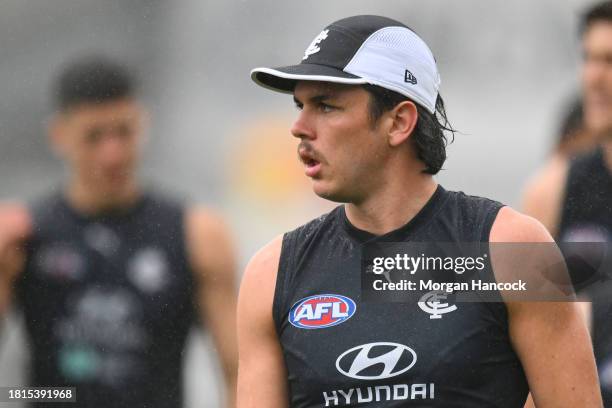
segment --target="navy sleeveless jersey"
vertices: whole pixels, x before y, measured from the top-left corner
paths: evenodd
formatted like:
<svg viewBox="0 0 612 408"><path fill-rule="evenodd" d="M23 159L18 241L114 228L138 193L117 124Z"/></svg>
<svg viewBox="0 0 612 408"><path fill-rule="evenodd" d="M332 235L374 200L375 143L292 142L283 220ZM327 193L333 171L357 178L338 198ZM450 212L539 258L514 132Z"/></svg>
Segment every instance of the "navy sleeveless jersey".
<svg viewBox="0 0 612 408"><path fill-rule="evenodd" d="M94 217L83 216L72 209L59 193L33 204L34 235L29 244L26 267L17 287L31 349L30 384L34 386L76 386L77 403L66 403L65 407L118 407L175 408L182 406L182 354L188 332L194 319L192 275L186 257L184 238L184 212L181 206L151 194L144 195L135 206L121 213L110 213ZM65 406L60 404L42 403L40 407Z"/></svg>
<svg viewBox="0 0 612 408"><path fill-rule="evenodd" d="M507 311L504 303L460 303L453 311L435 319L413 303L377 303L361 301L360 260L362 245L367 242L488 242L490 230L501 204L490 200L447 191L439 185L436 192L420 212L405 226L382 236L375 236L352 226L346 217L343 206L285 235L283 241L273 306L274 321L286 364L290 394L290 407L297 408L359 406L370 407L485 407L522 408L529 391L522 366L509 341ZM320 325L315 329L297 323L292 307L310 297L319 301L310 308L311 312L331 311L349 317L340 324Z"/></svg>
<svg viewBox="0 0 612 408"><path fill-rule="evenodd" d="M598 148L592 151L576 158L571 162L568 173L559 229L558 240L565 242L607 242L607 250L610 252L612 240L612 175L605 164L603 150ZM612 318L612 301L609 300L612 289L612 283L609 279L606 284L599 283L586 289L592 295L593 329L592 337L594 350L597 363L605 407L612 406L612 326L609 322ZM570 266L570 271L587 277L594 271L586 265L578 264L575 269ZM600 256L596 250L595 253L583 253L584 257ZM600 260L592 258L593 265L598 264ZM610 279L610 271L603 270ZM594 244L593 249L599 247Z"/></svg>

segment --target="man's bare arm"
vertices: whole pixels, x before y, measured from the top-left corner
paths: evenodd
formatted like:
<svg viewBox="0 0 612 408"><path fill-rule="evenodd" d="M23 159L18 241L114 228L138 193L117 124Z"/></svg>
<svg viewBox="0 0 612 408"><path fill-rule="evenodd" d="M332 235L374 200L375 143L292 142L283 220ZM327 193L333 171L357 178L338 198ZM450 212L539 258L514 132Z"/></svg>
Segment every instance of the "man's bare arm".
<svg viewBox="0 0 612 408"><path fill-rule="evenodd" d="M275 284L283 238L279 237L265 247L253 257L246 269L241 286L238 305L239 374L238 379L238 408L286 408L288 404L287 375L280 345L277 337L272 314L272 309Z"/></svg>
<svg viewBox="0 0 612 408"><path fill-rule="evenodd" d="M558 228L561 216L563 196L564 196L568 169L568 160L560 155L555 155L548 160L544 166L530 181L527 185L523 195L522 210L528 215L537 219L545 226L552 236L556 236L558 232Z"/></svg>
<svg viewBox="0 0 612 408"><path fill-rule="evenodd" d="M0 318L4 316L10 305L14 281L21 272L24 266L25 258L25 252L24 245L26 241L31 233L32 228L30 216L26 208L19 204L10 204L0 204Z"/></svg>
<svg viewBox="0 0 612 408"><path fill-rule="evenodd" d="M600 408L602 404L597 374L590 337L578 304L574 302L533 302L511 301L507 303L511 341L524 367L535 406L539 408L560 408L567 407ZM491 232L491 242L549 242L551 246L555 245L550 235L538 221L506 207L501 210ZM493 265L496 265L495 255L492 254ZM562 262L561 254L556 262Z"/></svg>
<svg viewBox="0 0 612 408"><path fill-rule="evenodd" d="M228 229L219 217L202 208L194 208L187 215L187 243L191 266L195 273L198 286L197 301L202 319L210 329L224 376L226 392L226 403L228 408L235 408L235 400L237 369L237 355L236 322L235 318L237 289L236 282L236 256L233 244Z"/></svg>

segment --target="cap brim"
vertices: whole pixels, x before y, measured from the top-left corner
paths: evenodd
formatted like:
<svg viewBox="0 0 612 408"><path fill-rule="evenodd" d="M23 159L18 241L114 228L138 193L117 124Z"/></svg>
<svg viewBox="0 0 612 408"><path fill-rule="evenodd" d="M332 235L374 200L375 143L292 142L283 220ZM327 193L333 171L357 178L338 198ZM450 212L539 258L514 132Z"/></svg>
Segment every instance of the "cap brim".
<svg viewBox="0 0 612 408"><path fill-rule="evenodd" d="M347 84L364 84L368 82L365 79L345 72L336 68L328 66L315 64L300 64L298 65L275 68L256 68L251 71L251 77L254 82L263 87L275 91L287 93L293 93L297 81L320 81Z"/></svg>

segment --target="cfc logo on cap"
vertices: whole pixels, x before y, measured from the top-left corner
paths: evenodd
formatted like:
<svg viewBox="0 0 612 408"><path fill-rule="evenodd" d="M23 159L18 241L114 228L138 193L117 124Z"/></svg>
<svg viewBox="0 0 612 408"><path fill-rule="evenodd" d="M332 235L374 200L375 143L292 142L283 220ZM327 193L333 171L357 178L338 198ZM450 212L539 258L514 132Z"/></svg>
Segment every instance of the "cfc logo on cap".
<svg viewBox="0 0 612 408"><path fill-rule="evenodd" d="M356 310L356 303L351 299L344 296L333 294L324 294L307 297L297 302L291 309L289 315L289 321L293 326L304 329L316 329L329 327L341 324L353 316Z"/></svg>
<svg viewBox="0 0 612 408"><path fill-rule="evenodd" d="M329 30L327 28L317 35L305 51L302 60L305 60L311 55L319 52L320 50L319 44L328 37Z"/></svg>

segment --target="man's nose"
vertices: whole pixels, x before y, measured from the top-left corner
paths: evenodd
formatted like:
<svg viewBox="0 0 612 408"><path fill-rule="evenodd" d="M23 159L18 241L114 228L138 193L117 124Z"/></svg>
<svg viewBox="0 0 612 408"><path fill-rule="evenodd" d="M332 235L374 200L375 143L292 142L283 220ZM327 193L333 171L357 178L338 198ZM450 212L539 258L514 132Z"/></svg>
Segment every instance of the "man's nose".
<svg viewBox="0 0 612 408"><path fill-rule="evenodd" d="M114 163L122 160L126 152L126 147L124 142L123 144L123 139L113 134L107 134L102 143L101 150L101 154L104 161L108 163Z"/></svg>
<svg viewBox="0 0 612 408"><path fill-rule="evenodd" d="M314 139L315 132L312 127L312 119L306 109L302 109L293 124L291 128L291 134L295 137L301 139Z"/></svg>
<svg viewBox="0 0 612 408"><path fill-rule="evenodd" d="M601 84L605 77L606 69L605 65L603 62L596 59L592 59L585 62L583 69L583 78L585 86L589 88L597 87Z"/></svg>

